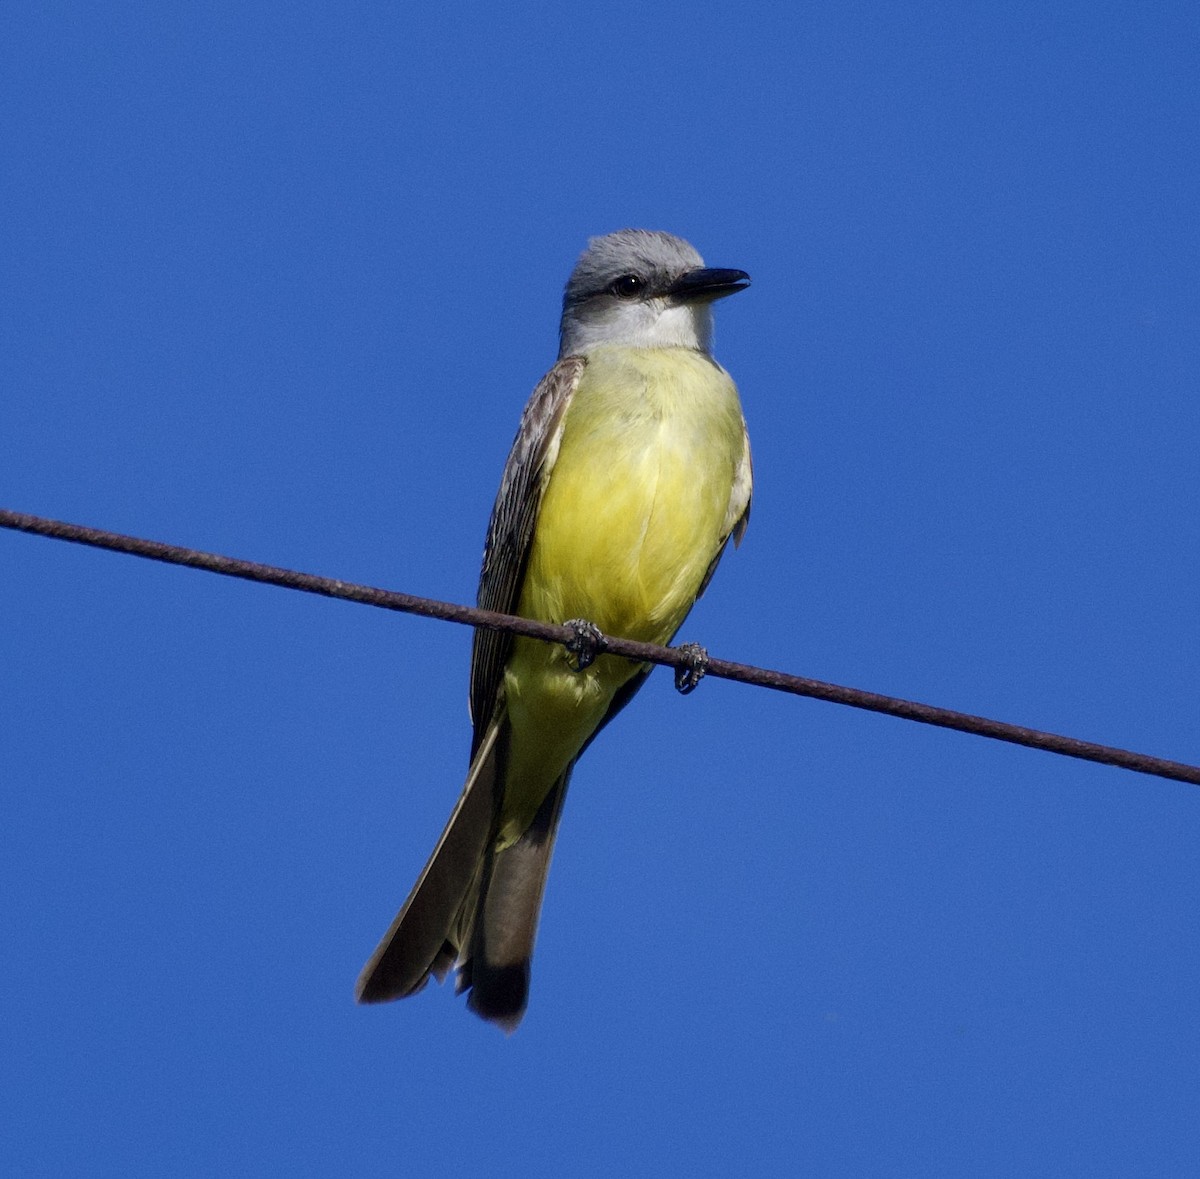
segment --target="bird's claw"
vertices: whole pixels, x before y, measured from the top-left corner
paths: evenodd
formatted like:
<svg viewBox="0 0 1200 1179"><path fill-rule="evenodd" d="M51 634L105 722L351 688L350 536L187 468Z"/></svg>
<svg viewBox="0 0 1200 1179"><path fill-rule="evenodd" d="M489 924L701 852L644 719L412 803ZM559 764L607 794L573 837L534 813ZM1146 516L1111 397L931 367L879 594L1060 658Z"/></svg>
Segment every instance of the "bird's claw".
<svg viewBox="0 0 1200 1179"><path fill-rule="evenodd" d="M570 619L563 624L573 632L573 637L565 642L564 646L570 655L574 656L574 661L571 665L575 671L582 672L594 662L597 655L603 648L604 636L595 624L584 619Z"/></svg>
<svg viewBox="0 0 1200 1179"><path fill-rule="evenodd" d="M707 670L709 660L708 651L697 643L684 643L676 649L686 658L686 662L675 667L675 687L683 695L691 693L697 686Z"/></svg>

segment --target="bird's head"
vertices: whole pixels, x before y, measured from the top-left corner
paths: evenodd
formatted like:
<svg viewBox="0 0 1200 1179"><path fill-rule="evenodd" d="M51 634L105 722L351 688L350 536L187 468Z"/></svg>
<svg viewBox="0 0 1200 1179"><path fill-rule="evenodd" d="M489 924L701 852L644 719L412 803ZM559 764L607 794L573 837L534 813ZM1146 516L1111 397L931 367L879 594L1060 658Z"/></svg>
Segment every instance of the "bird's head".
<svg viewBox="0 0 1200 1179"><path fill-rule="evenodd" d="M648 348L685 347L709 352L712 334L712 302L749 286L749 276L742 270L706 268L699 253L685 240L663 232L628 229L591 239L568 280L563 297L560 356L581 355L604 343Z"/></svg>

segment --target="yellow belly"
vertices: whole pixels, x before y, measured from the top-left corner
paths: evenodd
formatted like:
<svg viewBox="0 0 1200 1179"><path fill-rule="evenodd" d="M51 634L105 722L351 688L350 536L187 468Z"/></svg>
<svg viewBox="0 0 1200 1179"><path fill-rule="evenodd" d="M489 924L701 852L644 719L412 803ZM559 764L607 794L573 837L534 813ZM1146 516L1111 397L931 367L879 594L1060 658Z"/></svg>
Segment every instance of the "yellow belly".
<svg viewBox="0 0 1200 1179"><path fill-rule="evenodd" d="M736 389L727 374L702 354L683 349L645 350L602 347L591 353L565 419L559 450L543 497L518 610L521 615L555 621L586 617L607 634L660 643L668 643L685 618L722 543L736 471L744 456L743 424ZM505 694L511 734L504 842L524 831L545 794L603 719L617 689L640 669L626 660L603 656L582 674L572 670L562 647L517 639L505 675Z"/></svg>

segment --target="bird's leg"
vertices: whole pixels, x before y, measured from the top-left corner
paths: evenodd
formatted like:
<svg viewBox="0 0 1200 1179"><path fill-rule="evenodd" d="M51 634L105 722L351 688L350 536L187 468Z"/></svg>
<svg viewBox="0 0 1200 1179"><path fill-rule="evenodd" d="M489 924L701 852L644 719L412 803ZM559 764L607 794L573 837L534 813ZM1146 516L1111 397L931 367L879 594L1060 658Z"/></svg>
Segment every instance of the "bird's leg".
<svg viewBox="0 0 1200 1179"><path fill-rule="evenodd" d="M697 643L685 643L676 648L687 661L675 668L675 687L682 694L686 695L694 690L706 672L709 660L708 651Z"/></svg>
<svg viewBox="0 0 1200 1179"><path fill-rule="evenodd" d="M575 657L573 668L576 672L581 672L591 665L604 646L604 636L595 624L584 619L571 619L562 624L574 632L573 637L564 643L569 654Z"/></svg>

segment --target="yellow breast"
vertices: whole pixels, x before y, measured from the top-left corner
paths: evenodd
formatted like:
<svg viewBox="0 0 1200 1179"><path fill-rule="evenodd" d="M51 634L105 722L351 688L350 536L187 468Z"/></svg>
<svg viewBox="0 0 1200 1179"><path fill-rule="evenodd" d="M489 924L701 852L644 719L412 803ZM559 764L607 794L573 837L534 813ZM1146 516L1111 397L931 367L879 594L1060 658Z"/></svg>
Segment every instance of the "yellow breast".
<svg viewBox="0 0 1200 1179"><path fill-rule="evenodd" d="M543 497L520 606L521 613L557 621L584 616L609 633L656 642L667 642L682 622L720 545L736 469L743 456L743 424L735 386L729 376L706 355L687 349L648 350L613 347L592 352L565 419L560 447Z"/></svg>
<svg viewBox="0 0 1200 1179"><path fill-rule="evenodd" d="M668 643L685 618L731 524L729 515L736 474L745 457L744 427L736 388L728 375L706 355L687 349L654 350L611 347L592 351L565 417L560 444L543 495L518 611L522 615L555 622L584 617L609 634L651 642ZM511 736L507 836L513 837L526 827L538 802L602 720L617 689L639 669L623 659L602 656L583 674L570 668L563 648L518 638L505 673L505 693Z"/></svg>

